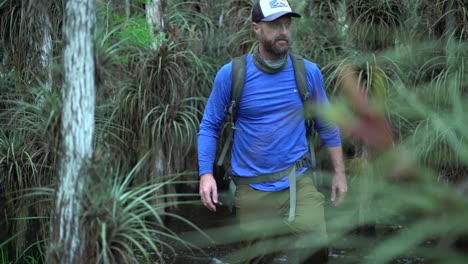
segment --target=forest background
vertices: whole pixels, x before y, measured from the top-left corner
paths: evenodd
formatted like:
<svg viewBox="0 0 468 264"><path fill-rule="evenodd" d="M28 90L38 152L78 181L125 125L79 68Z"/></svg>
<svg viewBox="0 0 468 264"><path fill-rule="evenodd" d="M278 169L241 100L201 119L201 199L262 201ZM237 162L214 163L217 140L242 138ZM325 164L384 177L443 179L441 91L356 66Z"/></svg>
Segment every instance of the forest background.
<svg viewBox="0 0 468 264"><path fill-rule="evenodd" d="M197 202L197 163L196 140L200 119L217 70L231 59L254 49L255 45L250 25L251 0L166 0L0 0L0 211L0 255L3 263L73 263L85 258L91 263L149 262L163 259L163 248L168 248L167 238L185 243L177 234L164 225L168 218L184 219L176 213L178 205ZM468 263L468 256L460 250L468 231L468 141L468 4L463 0L357 0L291 1L291 5L304 16L293 23L293 51L314 62L321 68L334 110L326 114L345 129L356 125L361 138L373 140L374 123L365 123L367 113L389 122L394 139L393 143L377 153L367 143L344 136L344 148L350 187L349 198L329 224L331 241L346 241L365 255L367 263L384 263L405 255L417 256L435 263ZM378 240L357 238L349 231L370 225L375 228L389 223L404 223L403 227ZM365 115L342 87L350 68L355 75L360 92L368 101ZM316 147L319 168L325 172L330 168L318 141ZM78 154L66 138L92 142ZM81 76L72 70L74 64L88 66ZM60 232L66 226L81 231L72 236ZM73 120L79 115L92 125L83 127ZM78 60L70 54L86 54L88 59ZM192 224L193 231L204 233ZM75 39L80 44L76 47L71 45ZM69 106L76 106L70 116Z"/></svg>

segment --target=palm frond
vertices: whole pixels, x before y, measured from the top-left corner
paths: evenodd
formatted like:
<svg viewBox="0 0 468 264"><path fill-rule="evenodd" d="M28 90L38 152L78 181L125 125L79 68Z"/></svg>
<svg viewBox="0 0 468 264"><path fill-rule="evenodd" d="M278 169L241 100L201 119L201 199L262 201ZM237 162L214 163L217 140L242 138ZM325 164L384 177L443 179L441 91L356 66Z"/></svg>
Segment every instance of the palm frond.
<svg viewBox="0 0 468 264"><path fill-rule="evenodd" d="M89 241L97 241L93 247L97 247L94 258L98 260L107 260L113 263L120 259L131 263L138 263L144 259L149 262L155 259L163 259L163 250L171 247L166 241L171 240L179 242L190 248L196 247L184 242L178 235L166 227L158 206L169 206L164 204L155 205L154 200L162 200L156 193L166 185L173 184L180 175L174 175L167 178L163 183L151 181L135 185L131 183L144 171L144 166L151 153L147 153L129 173L123 174L118 170L108 169L100 171L101 175L95 175L97 182L93 185L96 191L89 192L88 199L89 203L84 218L89 220L88 231L91 237L95 237ZM114 181L109 181L109 176Z"/></svg>

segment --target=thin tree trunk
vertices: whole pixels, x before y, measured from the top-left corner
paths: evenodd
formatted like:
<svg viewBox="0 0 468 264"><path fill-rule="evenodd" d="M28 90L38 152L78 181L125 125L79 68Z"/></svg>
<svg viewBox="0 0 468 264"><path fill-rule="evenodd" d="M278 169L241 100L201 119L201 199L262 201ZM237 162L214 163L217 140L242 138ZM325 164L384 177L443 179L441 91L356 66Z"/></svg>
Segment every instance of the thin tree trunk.
<svg viewBox="0 0 468 264"><path fill-rule="evenodd" d="M21 7L21 13L25 21L24 26L20 26L20 33L24 30L24 34L18 36L14 36L15 42L13 45L18 45L11 50L17 51L12 54L16 57L18 55L14 53L20 53L24 54L24 76L28 81L37 80L44 85L46 90L51 90L52 84L52 70L51 66L52 54L52 28L49 16L48 8L49 6L48 0L37 0L33 1L23 0L17 4Z"/></svg>
<svg viewBox="0 0 468 264"><path fill-rule="evenodd" d="M125 10L126 20L128 21L130 17L130 0L125 0Z"/></svg>
<svg viewBox="0 0 468 264"><path fill-rule="evenodd" d="M68 0L65 7L64 28L65 49L64 54L64 83L62 123L63 153L58 175L59 183L56 201L56 209L51 230L53 247L58 251L50 252L47 263L61 263L66 264L83 263L85 255L85 237L80 222L80 217L83 207L81 203L86 183L93 150L92 144L94 129L94 106L95 102L94 69L92 38L92 29L94 21L94 0Z"/></svg>
<svg viewBox="0 0 468 264"><path fill-rule="evenodd" d="M40 52L40 61L41 69L43 69L44 77L44 85L47 91L51 91L52 85L53 84L52 77L52 69L51 65L52 55L52 39L50 29L50 22L48 16L45 16L41 18L44 19L42 32L43 32L39 50Z"/></svg>
<svg viewBox="0 0 468 264"><path fill-rule="evenodd" d="M153 160L152 162L153 166L152 170L151 177L152 182L159 182L161 183L165 181L164 176L167 172L166 167L167 162L167 158L163 150L163 146L158 139L153 146ZM154 201L154 206L159 208L158 212L162 217L165 209L162 205L165 203L165 199L163 198L165 191L165 187L156 189L154 193L155 197L158 197Z"/></svg>
<svg viewBox="0 0 468 264"><path fill-rule="evenodd" d="M455 0L448 0L446 4L445 11L446 16L445 19L445 38L449 43L451 39L452 40L456 32L457 27L456 20L456 12L457 14L456 4Z"/></svg>
<svg viewBox="0 0 468 264"><path fill-rule="evenodd" d="M164 22L162 4L162 0L152 0L146 4L146 17L149 24L151 34L155 37L155 41L153 44L153 49L158 50L163 45L164 35L165 34L164 29Z"/></svg>
<svg viewBox="0 0 468 264"><path fill-rule="evenodd" d="M37 72L40 76L46 90L50 91L52 86L52 70L51 66L52 54L52 43L51 28L51 24L48 12L48 0L37 0L32 3L32 12L31 12L35 26L38 30L38 41L32 45L34 48L35 56L38 56L39 66L38 64Z"/></svg>

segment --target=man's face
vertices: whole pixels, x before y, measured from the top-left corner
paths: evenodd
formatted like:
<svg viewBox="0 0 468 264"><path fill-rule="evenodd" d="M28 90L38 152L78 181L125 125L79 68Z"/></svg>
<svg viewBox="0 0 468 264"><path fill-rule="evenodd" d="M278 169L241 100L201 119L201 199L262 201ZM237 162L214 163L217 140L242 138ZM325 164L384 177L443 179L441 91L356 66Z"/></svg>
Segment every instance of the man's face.
<svg viewBox="0 0 468 264"><path fill-rule="evenodd" d="M273 21L269 22L261 22L257 23L258 27L256 31L260 46L261 44L265 51L274 57L282 57L288 52L290 44L290 37L291 17L287 15L279 18Z"/></svg>

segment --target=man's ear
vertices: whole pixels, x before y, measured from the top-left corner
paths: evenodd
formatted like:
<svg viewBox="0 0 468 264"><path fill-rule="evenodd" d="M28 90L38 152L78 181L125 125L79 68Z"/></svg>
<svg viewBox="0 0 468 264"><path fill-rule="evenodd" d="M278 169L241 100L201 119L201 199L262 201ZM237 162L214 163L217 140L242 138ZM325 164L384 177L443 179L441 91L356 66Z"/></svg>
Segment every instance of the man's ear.
<svg viewBox="0 0 468 264"><path fill-rule="evenodd" d="M254 32L256 32L260 29L260 25L258 23L254 22L252 22L251 27Z"/></svg>

